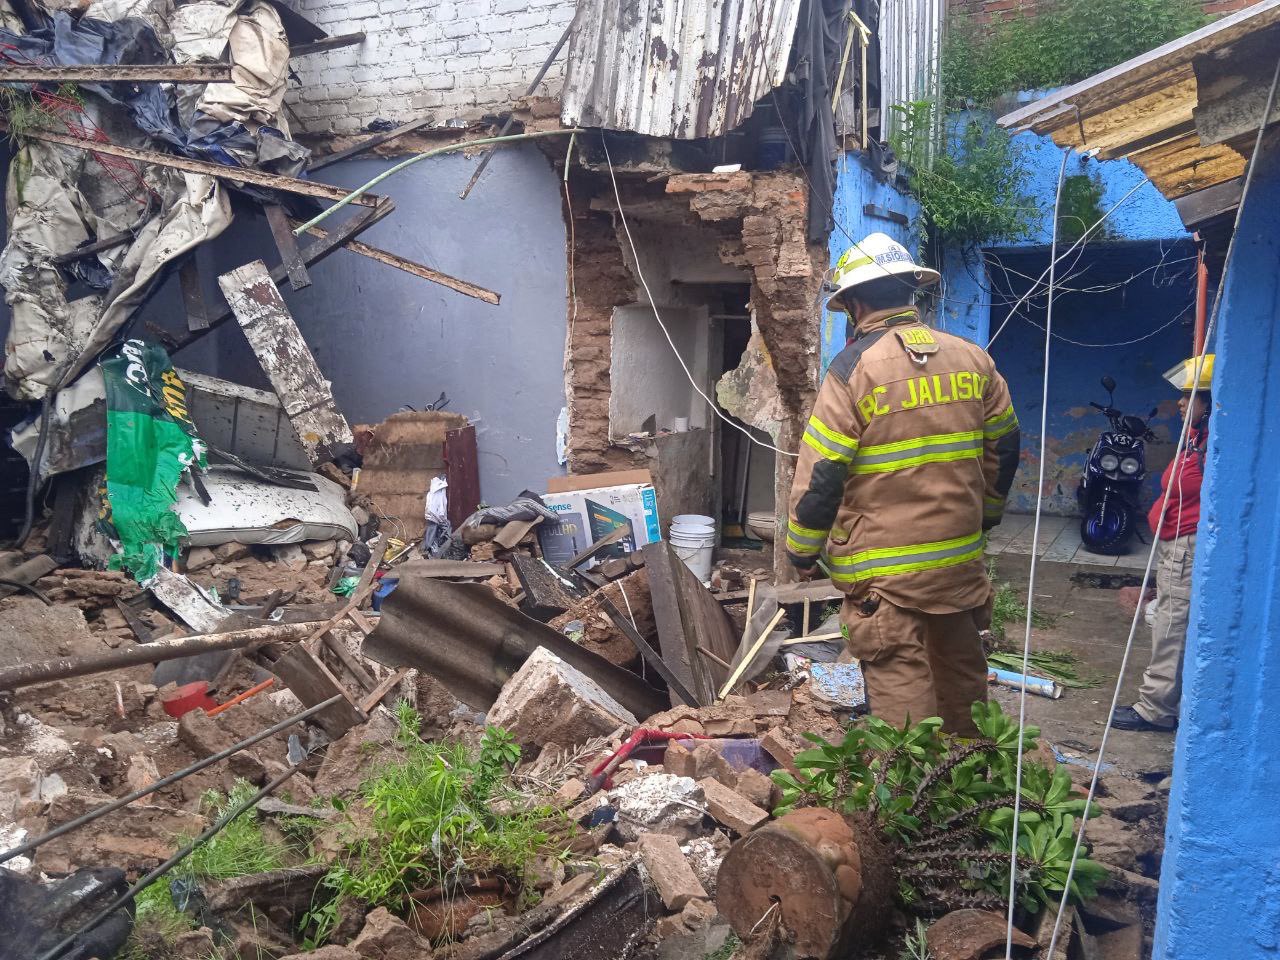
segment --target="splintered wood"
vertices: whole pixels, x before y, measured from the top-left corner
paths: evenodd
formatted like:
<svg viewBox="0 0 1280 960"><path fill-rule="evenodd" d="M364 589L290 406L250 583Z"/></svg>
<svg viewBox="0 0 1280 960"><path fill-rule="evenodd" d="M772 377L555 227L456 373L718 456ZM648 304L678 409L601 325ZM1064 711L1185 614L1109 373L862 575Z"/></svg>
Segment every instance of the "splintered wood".
<svg viewBox="0 0 1280 960"><path fill-rule="evenodd" d="M352 443L353 437L349 424L336 406L330 388L264 264L254 260L220 276L219 285L276 393L308 456L314 464L331 459L334 446Z"/></svg>

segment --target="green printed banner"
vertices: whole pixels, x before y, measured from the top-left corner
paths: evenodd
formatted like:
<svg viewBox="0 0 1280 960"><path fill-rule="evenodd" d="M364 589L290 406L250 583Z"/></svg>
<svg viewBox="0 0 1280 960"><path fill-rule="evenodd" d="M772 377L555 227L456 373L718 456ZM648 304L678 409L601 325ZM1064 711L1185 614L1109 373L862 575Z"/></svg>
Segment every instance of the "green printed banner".
<svg viewBox="0 0 1280 960"><path fill-rule="evenodd" d="M177 498L177 485L185 471L194 465L206 467L205 447L196 434L188 412L186 386L174 370L166 352L157 345L130 339L107 351L100 361L106 387L107 421L106 492L101 520L104 530L121 544L122 552L112 560L113 567L123 567L143 584L154 577L167 549L172 554L187 531L173 507Z"/></svg>

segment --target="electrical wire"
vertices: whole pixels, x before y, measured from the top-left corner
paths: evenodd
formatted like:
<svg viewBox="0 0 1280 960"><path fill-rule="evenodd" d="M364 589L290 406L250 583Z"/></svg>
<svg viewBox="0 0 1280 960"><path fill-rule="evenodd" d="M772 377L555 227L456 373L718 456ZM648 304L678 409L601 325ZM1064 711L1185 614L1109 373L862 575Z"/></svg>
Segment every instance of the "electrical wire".
<svg viewBox="0 0 1280 960"><path fill-rule="evenodd" d="M1027 685L1026 678L1029 666L1037 561L1045 483L1050 361L1052 342L1051 336L1058 232L1058 215L1069 152L1064 149L1057 181L1051 242L1044 347L1044 370L1040 430L1039 473L1033 531L1026 610L1026 623L1022 662L1023 681L1020 685L1018 735L1012 827L1006 945L1005 960L1012 960L1014 917L1017 900L1016 889L1024 746L1026 719Z"/></svg>
<svg viewBox="0 0 1280 960"><path fill-rule="evenodd" d="M616 175L607 143L607 137L602 134L601 139L605 154L620 219L635 265L635 271L648 298L651 309L672 351L693 388L716 416L746 436L752 443L788 457L797 457L798 453L784 450L774 445L758 439L745 427L726 415L698 384L676 345L663 318L640 265L640 257L630 230L624 210Z"/></svg>
<svg viewBox="0 0 1280 960"><path fill-rule="evenodd" d="M1139 603L1135 611L1117 675L1111 705L1104 727L1086 798L1085 812L1081 819L1046 955L1052 957L1060 935L1061 927L1088 821L1089 810L1092 805L1129 658L1144 604ZM1242 214L1245 208L1254 176L1262 154L1263 136L1273 109L1280 80L1280 60L1277 61L1266 104L1259 120L1254 146L1246 171L1222 273L1225 281L1234 258ZM1206 329L1204 343L1195 361L1192 381L1197 388L1220 313L1225 282L1219 282ZM1189 434L1194 402L1187 404L1173 461L1182 456ZM1154 537L1149 552L1138 596L1144 596L1149 584L1159 537ZM1168 510L1172 488L1171 484L1166 490L1162 501L1157 530L1162 527Z"/></svg>

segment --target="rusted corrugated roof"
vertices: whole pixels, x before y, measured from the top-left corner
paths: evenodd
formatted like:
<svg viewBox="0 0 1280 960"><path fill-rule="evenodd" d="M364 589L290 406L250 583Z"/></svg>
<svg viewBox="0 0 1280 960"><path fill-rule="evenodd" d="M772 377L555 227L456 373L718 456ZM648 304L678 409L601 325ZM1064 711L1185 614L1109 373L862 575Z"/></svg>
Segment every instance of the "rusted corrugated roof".
<svg viewBox="0 0 1280 960"><path fill-rule="evenodd" d="M562 120L567 124L632 131L652 136L690 139L719 135L740 125L751 114L754 102L783 81L796 26L800 0L580 0L571 37L563 96Z"/></svg>
<svg viewBox="0 0 1280 960"><path fill-rule="evenodd" d="M1280 0L1266 0L1001 117L1001 126L1051 135L1057 144L1082 151L1096 150L1100 159L1127 158L1139 166L1167 198L1175 199L1240 177L1252 144L1251 138L1221 138L1206 129L1206 102L1238 94L1230 85L1214 82L1208 91L1204 79L1234 65L1243 73L1263 73L1253 67L1267 58L1265 48L1272 46L1266 35L1280 29ZM1274 61L1274 49L1261 79L1269 86ZM1212 124L1220 132L1222 123Z"/></svg>

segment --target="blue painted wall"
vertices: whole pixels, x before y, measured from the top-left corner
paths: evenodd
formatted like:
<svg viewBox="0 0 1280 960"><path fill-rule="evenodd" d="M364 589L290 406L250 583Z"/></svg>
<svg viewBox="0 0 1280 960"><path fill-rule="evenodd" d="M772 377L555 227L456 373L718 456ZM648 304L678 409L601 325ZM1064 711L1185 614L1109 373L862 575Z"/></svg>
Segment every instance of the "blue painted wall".
<svg viewBox="0 0 1280 960"><path fill-rule="evenodd" d="M1059 280L1064 290L1123 285L1107 292L1064 292L1054 300L1053 327L1056 337L1051 351L1044 496L1044 512L1062 516L1078 516L1074 494L1084 463L1106 421L1088 402L1108 400L1098 380L1109 372L1117 381L1116 405L1126 412L1145 417L1154 406L1160 410L1151 427L1161 440L1147 444L1148 475L1144 486L1143 506L1155 501L1160 474L1170 458L1179 423L1176 406L1177 394L1162 377L1164 372L1191 353L1193 319L1195 251L1191 244L1092 244ZM1009 511L1027 514L1035 509L1039 469L1040 425L1044 370L1044 296L1007 322L1009 300L1022 296L1028 285L1012 271L1036 278L1048 266L1048 251L991 250L1009 269L1015 285L996 288L992 319L993 341L988 348L1009 384L1022 429L1022 459L1009 500Z"/></svg>
<svg viewBox="0 0 1280 960"><path fill-rule="evenodd" d="M1280 594L1276 574L1280 548L1280 350L1276 329L1280 308L1280 147L1274 136L1260 158L1235 239L1236 250L1225 284L1216 348L1215 397L1193 582L1192 616L1184 662L1184 685L1160 888L1154 952L1156 960L1221 957L1243 960L1275 958L1280 950L1280 759L1275 732L1280 683Z"/></svg>
<svg viewBox="0 0 1280 960"><path fill-rule="evenodd" d="M829 238L830 263L833 267L846 250L873 232L884 233L901 243L916 256L919 248L919 204L897 188L874 178L859 153L847 152L838 160L838 176L832 212L836 225ZM825 374L828 365L846 344L846 315L824 310L822 318L821 359L821 373ZM895 212L908 220L906 224L865 212L866 205L874 205L881 210Z"/></svg>

